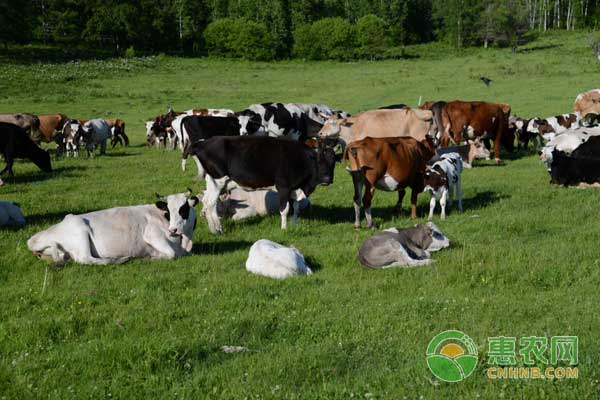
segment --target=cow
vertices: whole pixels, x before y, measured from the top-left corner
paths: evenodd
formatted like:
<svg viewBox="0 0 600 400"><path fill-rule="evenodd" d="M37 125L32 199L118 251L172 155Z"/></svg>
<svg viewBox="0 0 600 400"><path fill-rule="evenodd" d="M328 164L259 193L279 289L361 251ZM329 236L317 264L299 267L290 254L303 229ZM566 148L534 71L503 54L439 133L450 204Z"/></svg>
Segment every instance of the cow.
<svg viewBox="0 0 600 400"><path fill-rule="evenodd" d="M38 116L32 114L24 113L20 113L16 114L0 114L0 122L5 122L14 124L28 132L31 137L36 141L40 134L39 132L40 122Z"/></svg>
<svg viewBox="0 0 600 400"><path fill-rule="evenodd" d="M556 136L570 129L578 129L580 119L578 114L565 114L557 116L551 117L545 119L537 118L531 119L528 124L527 129L531 134L536 134L548 141L552 140Z"/></svg>
<svg viewBox="0 0 600 400"><path fill-rule="evenodd" d="M501 103L493 103L478 101L465 102L456 100L448 102L441 101L424 103L420 108L432 110L438 129L438 137L441 147L446 147L451 140L458 145L464 140L480 137L488 148L489 140L494 140L494 154L497 165L501 163L499 153L501 145L511 153L514 149L514 137L508 129L508 120L511 110L509 105Z"/></svg>
<svg viewBox="0 0 600 400"><path fill-rule="evenodd" d="M258 216L265 216L273 214L279 211L279 197L277 192L273 190L264 190L246 191L239 188L234 188L233 190L220 196L217 206L217 212L220 217L231 217L232 220L237 221ZM310 207L310 201L307 197L299 202L299 211L302 211Z"/></svg>
<svg viewBox="0 0 600 400"><path fill-rule="evenodd" d="M176 135L176 139L182 151L182 161L181 166L183 171L185 171L186 160L191 155L193 156L198 168L198 179L202 179L205 174L198 159L192 153L192 146L196 143L210 138L214 136L239 136L240 128L240 124L238 118L234 117L186 116L181 115L174 119L172 127Z"/></svg>
<svg viewBox="0 0 600 400"><path fill-rule="evenodd" d="M47 142L56 141L56 155L59 156L64 152L63 135L66 124L69 122L69 118L64 114L59 113L55 114L43 114L38 116L40 123L39 130L40 134L37 143L42 141Z"/></svg>
<svg viewBox="0 0 600 400"><path fill-rule="evenodd" d="M452 153L458 153L462 159L464 168L472 168L472 164L475 159L484 159L489 160L490 156L490 152L485 147L483 143L477 138L474 140L468 140L467 144L461 145L451 146L440 148L441 147L436 148L436 155L429 161L434 162L440 159L443 154Z"/></svg>
<svg viewBox="0 0 600 400"><path fill-rule="evenodd" d="M299 107L296 104L290 103L286 105L282 103L264 103L251 105L241 112L236 114L239 120L241 126L240 131L240 135L265 135L273 137L283 137L297 140L304 141L309 137L315 136L320 129L319 122L313 120Z"/></svg>
<svg viewBox="0 0 600 400"><path fill-rule="evenodd" d="M186 113L180 112L176 112L170 108L166 114L155 117L152 123L146 122L147 135L147 144L149 148L156 144L159 149L161 140L166 145L167 137L171 143L173 142L174 134L171 130L171 124L176 117Z"/></svg>
<svg viewBox="0 0 600 400"><path fill-rule="evenodd" d="M65 153L67 157L71 156L76 158L79 154L79 147L82 140L82 128L83 122L79 120L74 119L70 119L64 124L61 135L61 143L59 147L61 148L61 152Z"/></svg>
<svg viewBox="0 0 600 400"><path fill-rule="evenodd" d="M81 127L80 134L84 144L85 144L88 157L93 155L96 147L100 144L100 152L102 155L106 153L107 140L111 137L111 130L105 119L93 119L84 123Z"/></svg>
<svg viewBox="0 0 600 400"><path fill-rule="evenodd" d="M423 176L428 162L435 153L435 145L432 137L427 136L421 141L411 137L377 138L368 137L352 143L347 146L343 153L344 165L348 160L350 166L348 170L352 176L354 191L355 228L360 228L360 203L363 186L362 204L365 209L365 215L368 228L372 228L371 202L376 188L385 191L398 191L398 201L394 210L400 214L406 186L411 188L411 218L416 218L416 206L418 195L424 188Z"/></svg>
<svg viewBox="0 0 600 400"><path fill-rule="evenodd" d="M511 115L509 118L508 127L509 135L515 136L517 140L517 149L523 148L527 151L529 144L530 140L533 144L533 149L534 153L537 153L538 141L540 146L542 145L541 137L537 134L529 131L528 127L530 120L526 119L516 116Z"/></svg>
<svg viewBox="0 0 600 400"><path fill-rule="evenodd" d="M540 154L540 158L546 165L549 172L551 169L552 159L554 150L565 153L566 155L570 155L573 151L592 137L600 135L600 127L596 127L594 128L583 128L567 131L557 136L542 148Z"/></svg>
<svg viewBox="0 0 600 400"><path fill-rule="evenodd" d="M135 258L170 259L191 254L193 234L196 222L196 213L194 208L200 200L189 192L159 197L159 201L154 204L112 208L79 215L69 214L59 223L31 237L27 243L29 250L37 257L58 265L62 265L71 260L81 264L102 265L122 263Z"/></svg>
<svg viewBox="0 0 600 400"><path fill-rule="evenodd" d="M589 113L600 114L600 89L593 89L586 92L579 94L576 98L573 109L573 113L579 113L579 115L584 116Z"/></svg>
<svg viewBox="0 0 600 400"><path fill-rule="evenodd" d="M401 229L393 228L387 229L367 239L361 246L358 253L358 259L362 266L369 268L411 267L427 265L433 261L430 257L430 253L449 247L450 243L448 239L432 221L425 224L418 224L414 227Z"/></svg>
<svg viewBox="0 0 600 400"><path fill-rule="evenodd" d="M295 225L302 199L311 195L319 184L327 185L332 183L336 157L333 147L324 141L319 141L316 150L300 142L275 138L251 136L217 136L193 145L193 152L198 158L206 174L207 187L202 199L209 228L212 233L221 233L222 229L216 208L219 197L230 183L247 190L263 189L275 187L279 196L279 209L281 217L281 229L287 229L287 219L290 203L293 199L293 221Z"/></svg>
<svg viewBox="0 0 600 400"><path fill-rule="evenodd" d="M312 271L306 263L303 255L295 247L285 247L277 243L264 239L260 239L251 246L246 264L246 270L254 274L268 277L276 279L284 279L300 275L311 275Z"/></svg>
<svg viewBox="0 0 600 400"><path fill-rule="evenodd" d="M287 103L285 108L295 107L301 110L307 117L316 122L323 125L327 119L331 118L334 114L334 110L327 106L323 104L297 103ZM339 112L344 112L340 110Z"/></svg>
<svg viewBox="0 0 600 400"><path fill-rule="evenodd" d="M430 207L428 219L432 219L436 204L436 198L440 198L441 215L441 219L446 219L446 200L448 197L448 205L452 205L454 190L456 189L459 213L463 211L462 202L462 192L461 175L463 167L461 156L457 153L448 153L442 155L439 160L434 162L431 166L428 166L424 176L425 191L430 193Z"/></svg>
<svg viewBox="0 0 600 400"><path fill-rule="evenodd" d="M48 173L52 172L50 157L49 153L36 145L24 129L19 127L12 123L0 122L0 152L4 158L6 166L0 173L0 175L6 172L11 176L14 176L13 165L15 159L29 159L39 168L43 171Z"/></svg>
<svg viewBox="0 0 600 400"><path fill-rule="evenodd" d="M590 184L594 184L600 182L600 136L593 136L570 153L570 155L563 151L554 149L552 153L552 160L550 169L551 183L567 186L572 185L577 185L581 183Z"/></svg>
<svg viewBox="0 0 600 400"><path fill-rule="evenodd" d="M319 137L323 138L328 137L337 137L342 145L344 147L353 142L369 137L390 137L409 136L421 140L435 132L436 128L432 112L427 110L404 108L406 109L388 110L372 110L363 112L352 117L340 119L334 118L330 118L324 125L319 133Z"/></svg>
<svg viewBox="0 0 600 400"><path fill-rule="evenodd" d="M18 205L18 204L10 202L4 201L0 201L0 227L5 226L22 226L26 224L26 222L21 210Z"/></svg>
<svg viewBox="0 0 600 400"><path fill-rule="evenodd" d="M129 139L125 132L125 121L118 119L109 119L105 120L109 127L111 132L111 148L115 147L118 142L121 145L129 146Z"/></svg>

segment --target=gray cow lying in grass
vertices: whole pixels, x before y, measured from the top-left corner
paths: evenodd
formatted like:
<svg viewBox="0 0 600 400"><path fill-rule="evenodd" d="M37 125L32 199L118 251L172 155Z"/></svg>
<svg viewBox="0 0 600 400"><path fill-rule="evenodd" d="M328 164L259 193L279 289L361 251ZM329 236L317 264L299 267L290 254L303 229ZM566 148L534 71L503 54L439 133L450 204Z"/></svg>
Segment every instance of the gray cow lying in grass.
<svg viewBox="0 0 600 400"><path fill-rule="evenodd" d="M193 233L196 222L196 214L194 207L199 203L199 199L189 192L159 197L159 201L155 204L112 208L79 215L69 214L59 223L33 236L27 243L29 249L39 258L61 265L71 260L81 264L90 264L101 265L122 263L134 258L171 259L187 255L191 252Z"/></svg>
<svg viewBox="0 0 600 400"><path fill-rule="evenodd" d="M264 216L279 213L279 200L278 193L274 190L266 190L246 191L237 187L220 197L217 204L217 212L220 217L230 217L235 221L258 216ZM307 197L299 201L299 210L302 211L306 209L310 206L310 201Z"/></svg>
<svg viewBox="0 0 600 400"><path fill-rule="evenodd" d="M425 225L419 224L412 228L400 229L393 228L385 230L373 236L365 241L359 250L358 257L360 263L364 266L370 268L411 267L416 266L427 265L433 261L430 258L430 253L448 247L450 244L448 240L434 223L429 222Z"/></svg>
<svg viewBox="0 0 600 400"><path fill-rule="evenodd" d="M0 226L20 226L25 225L26 221L18 205L12 202L0 201Z"/></svg>

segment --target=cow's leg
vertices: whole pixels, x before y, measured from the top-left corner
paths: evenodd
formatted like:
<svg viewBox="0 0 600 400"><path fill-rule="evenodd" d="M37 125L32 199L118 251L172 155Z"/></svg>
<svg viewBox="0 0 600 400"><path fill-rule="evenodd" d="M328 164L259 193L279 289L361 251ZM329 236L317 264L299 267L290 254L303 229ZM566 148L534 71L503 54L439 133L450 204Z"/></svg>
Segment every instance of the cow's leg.
<svg viewBox="0 0 600 400"><path fill-rule="evenodd" d="M402 188L398 190L398 200L396 205L393 210L394 214L399 215L399 216L402 215L402 207L403 199L405 195L406 192L404 188Z"/></svg>
<svg viewBox="0 0 600 400"><path fill-rule="evenodd" d="M6 166L1 172L0 170L0 175L5 173L6 172L7 172L9 176L14 176L14 173L12 168L13 166L14 160L12 156L12 155L4 153L5 160Z"/></svg>
<svg viewBox="0 0 600 400"><path fill-rule="evenodd" d="M101 141L101 155L105 155L106 154L107 144L107 139L105 139Z"/></svg>
<svg viewBox="0 0 600 400"><path fill-rule="evenodd" d="M418 195L421 190L416 190L413 188L411 188L411 218L416 220L417 216L416 208L417 203Z"/></svg>
<svg viewBox="0 0 600 400"><path fill-rule="evenodd" d="M434 193L432 191L430 194L430 207L429 211L428 220L432 220L436 204L436 197Z"/></svg>
<svg viewBox="0 0 600 400"><path fill-rule="evenodd" d="M448 193L448 189L444 188L442 191L442 193L440 199L441 215L441 219L445 219L446 217L446 201ZM413 218L417 217L416 216L416 212L415 215Z"/></svg>
<svg viewBox="0 0 600 400"><path fill-rule="evenodd" d="M363 187L363 181L364 183L363 177L361 171L351 171L350 173L352 177L354 189L353 206L354 204L355 218L354 227L358 229L360 226L360 207L361 209L360 203Z"/></svg>
<svg viewBox="0 0 600 400"><path fill-rule="evenodd" d="M497 165L501 164L501 161L499 156L500 150L500 136L502 135L497 134L495 139L494 142L494 153L495 161Z"/></svg>
<svg viewBox="0 0 600 400"><path fill-rule="evenodd" d="M198 157L195 154L192 156L197 166L198 171L197 180L199 180L200 181L204 179L205 175L205 171Z"/></svg>
<svg viewBox="0 0 600 400"><path fill-rule="evenodd" d="M293 200L293 214L292 225L294 226L296 225L300 207L300 201L301 201L307 198L306 197L305 192L300 189L298 189L293 192L292 191L291 197Z"/></svg>
<svg viewBox="0 0 600 400"><path fill-rule="evenodd" d="M174 244L167 240L164 233L160 231L160 230L153 226L149 226L143 233L143 240L151 247L155 250L155 254L153 254L153 258L162 259L173 259L184 254L183 249L178 249L174 248Z"/></svg>
<svg viewBox="0 0 600 400"><path fill-rule="evenodd" d="M375 188L368 179L365 182L365 191L363 197L363 206L365 210L365 215L367 224L367 228L373 228L374 226L372 219L371 208L372 199L374 195Z"/></svg>
<svg viewBox="0 0 600 400"><path fill-rule="evenodd" d="M281 229L286 231L287 227L287 216L289 212L290 206L290 192L288 188L283 188L277 185L277 190L279 198L279 209L281 217Z"/></svg>
<svg viewBox="0 0 600 400"><path fill-rule="evenodd" d="M228 178L224 177L216 179L207 174L206 185L206 189L203 196L203 208L211 233L215 234L222 233L222 228L217 211L217 202L221 193L226 185Z"/></svg>

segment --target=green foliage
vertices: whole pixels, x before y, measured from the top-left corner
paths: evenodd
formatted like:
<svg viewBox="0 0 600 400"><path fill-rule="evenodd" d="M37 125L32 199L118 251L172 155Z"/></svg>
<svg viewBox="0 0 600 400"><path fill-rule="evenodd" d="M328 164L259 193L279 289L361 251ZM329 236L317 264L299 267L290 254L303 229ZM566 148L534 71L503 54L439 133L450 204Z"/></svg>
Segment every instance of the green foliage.
<svg viewBox="0 0 600 400"><path fill-rule="evenodd" d="M369 14L360 18L355 25L356 37L356 42L357 46L356 50L356 54L361 57L373 59L374 58L383 58L383 53L388 46L389 43L388 34L385 21L373 14Z"/></svg>
<svg viewBox="0 0 600 400"><path fill-rule="evenodd" d="M127 58L133 58L136 56L136 52L133 46L129 46L126 50L124 54L124 57Z"/></svg>
<svg viewBox="0 0 600 400"><path fill-rule="evenodd" d="M204 32L204 37L209 54L218 56L247 59L252 60L269 60L273 59L275 52L272 45L272 38L265 25L243 18L224 18L215 21L209 24Z"/></svg>
<svg viewBox="0 0 600 400"><path fill-rule="evenodd" d="M333 18L325 18L317 21L309 25L302 26L296 29L294 36L296 45L294 49L294 54L299 57L312 60L323 60L327 59L342 60L347 60L353 58L354 54L354 26L341 18L337 17Z"/></svg>

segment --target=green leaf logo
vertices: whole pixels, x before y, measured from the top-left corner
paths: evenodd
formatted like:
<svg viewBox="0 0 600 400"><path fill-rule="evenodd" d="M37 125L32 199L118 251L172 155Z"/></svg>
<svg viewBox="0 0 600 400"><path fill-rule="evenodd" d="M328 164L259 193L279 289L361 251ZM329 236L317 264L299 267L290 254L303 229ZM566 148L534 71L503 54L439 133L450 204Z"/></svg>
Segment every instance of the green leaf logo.
<svg viewBox="0 0 600 400"><path fill-rule="evenodd" d="M468 336L462 332L455 330L449 330L436 335L429 344L426 353L428 366L432 373L438 378L443 381L450 382L458 382L463 380L473 373L478 363L477 348L473 340Z"/></svg>

